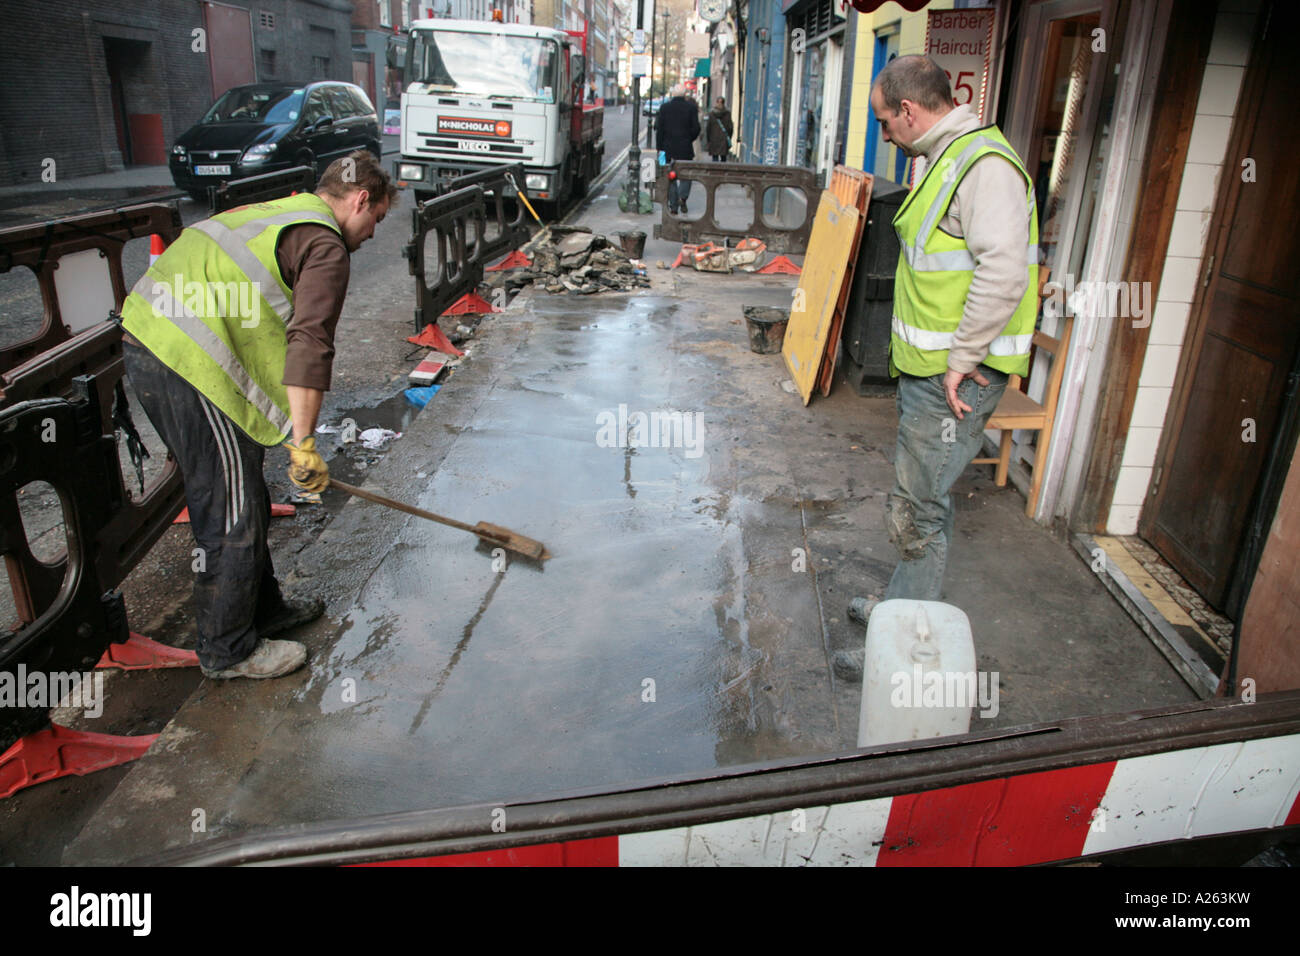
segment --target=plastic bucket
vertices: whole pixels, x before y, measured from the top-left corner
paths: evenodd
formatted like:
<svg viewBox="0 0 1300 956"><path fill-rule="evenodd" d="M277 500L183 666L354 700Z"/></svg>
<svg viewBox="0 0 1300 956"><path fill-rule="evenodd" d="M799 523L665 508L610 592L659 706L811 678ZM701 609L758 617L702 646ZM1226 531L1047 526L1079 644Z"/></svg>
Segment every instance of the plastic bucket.
<svg viewBox="0 0 1300 956"><path fill-rule="evenodd" d="M747 324L751 351L760 354L770 354L779 353L782 348L789 316L789 310L771 307L744 306L743 311Z"/></svg>
<svg viewBox="0 0 1300 956"><path fill-rule="evenodd" d="M622 250L631 258L638 259L643 256L646 239L646 233L641 231L617 232Z"/></svg>

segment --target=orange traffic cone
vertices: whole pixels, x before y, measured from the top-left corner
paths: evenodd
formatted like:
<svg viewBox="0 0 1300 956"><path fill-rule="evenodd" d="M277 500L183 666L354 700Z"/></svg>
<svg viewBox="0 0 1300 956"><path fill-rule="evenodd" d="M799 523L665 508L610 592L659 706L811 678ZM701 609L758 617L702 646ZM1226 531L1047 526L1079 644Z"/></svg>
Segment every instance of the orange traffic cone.
<svg viewBox="0 0 1300 956"><path fill-rule="evenodd" d="M156 233L151 236L150 259L149 264L151 268L164 251L166 246L161 236Z"/></svg>

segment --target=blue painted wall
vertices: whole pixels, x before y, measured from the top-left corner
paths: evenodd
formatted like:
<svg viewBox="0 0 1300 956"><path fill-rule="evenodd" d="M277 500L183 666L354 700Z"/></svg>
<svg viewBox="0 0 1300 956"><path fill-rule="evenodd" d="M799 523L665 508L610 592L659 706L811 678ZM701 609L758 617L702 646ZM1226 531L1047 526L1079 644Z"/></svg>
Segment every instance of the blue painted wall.
<svg viewBox="0 0 1300 956"><path fill-rule="evenodd" d="M787 44L785 18L779 0L751 0L749 7L749 31L746 40L745 73L742 81L745 111L741 162L775 165L781 163L780 134L784 54ZM761 27L769 31L769 44L760 43L757 32Z"/></svg>

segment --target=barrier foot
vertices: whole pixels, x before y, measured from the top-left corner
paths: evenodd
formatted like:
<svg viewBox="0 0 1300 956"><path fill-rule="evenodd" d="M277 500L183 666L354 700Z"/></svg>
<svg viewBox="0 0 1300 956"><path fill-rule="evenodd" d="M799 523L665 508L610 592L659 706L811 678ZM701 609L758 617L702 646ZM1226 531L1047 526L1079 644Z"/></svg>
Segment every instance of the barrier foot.
<svg viewBox="0 0 1300 956"><path fill-rule="evenodd" d="M448 316L453 316L471 313L486 314L504 311L495 307L480 296L475 291L464 295L441 314Z"/></svg>
<svg viewBox="0 0 1300 956"><path fill-rule="evenodd" d="M485 268L485 272L503 271L516 268L524 268L531 267L532 261L525 254L518 250L514 250L507 255L501 262L495 265Z"/></svg>
<svg viewBox="0 0 1300 956"><path fill-rule="evenodd" d="M783 274L800 275L801 271L800 267L796 265L785 255L778 255L773 260L763 267L756 271L760 274Z"/></svg>
<svg viewBox="0 0 1300 956"><path fill-rule="evenodd" d="M132 631L127 641L110 645L96 665L97 669L117 668L124 670L140 670L198 666L199 662L195 652L162 644Z"/></svg>
<svg viewBox="0 0 1300 956"><path fill-rule="evenodd" d="M271 517L294 516L296 513L296 508L293 504L279 503L273 503L271 506ZM182 509L179 515L174 519L173 524L187 524L191 521L187 507Z"/></svg>
<svg viewBox="0 0 1300 956"><path fill-rule="evenodd" d="M0 799L6 798L24 788L69 775L84 775L133 761L144 755L159 735L121 736L72 730L53 724L48 728L25 736L12 745L0 758Z"/></svg>
<svg viewBox="0 0 1300 956"><path fill-rule="evenodd" d="M465 353L454 346L442 331L436 323L429 323L419 335L406 338L408 342L416 345L433 349L437 351L462 357Z"/></svg>

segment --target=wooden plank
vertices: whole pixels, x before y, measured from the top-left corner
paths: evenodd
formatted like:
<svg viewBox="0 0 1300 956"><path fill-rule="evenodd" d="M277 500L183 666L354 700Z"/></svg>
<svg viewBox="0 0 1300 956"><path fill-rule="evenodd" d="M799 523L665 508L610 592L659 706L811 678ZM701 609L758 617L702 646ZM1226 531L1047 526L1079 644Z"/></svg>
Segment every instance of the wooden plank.
<svg viewBox="0 0 1300 956"><path fill-rule="evenodd" d="M851 243L861 224L861 216L856 208L843 206L829 190L824 190L819 203L803 268L795 294L782 351L788 369L797 387L804 405L808 404L814 390L849 261Z"/></svg>

